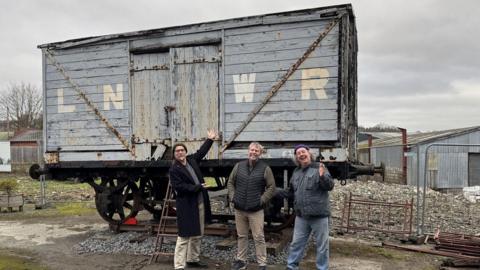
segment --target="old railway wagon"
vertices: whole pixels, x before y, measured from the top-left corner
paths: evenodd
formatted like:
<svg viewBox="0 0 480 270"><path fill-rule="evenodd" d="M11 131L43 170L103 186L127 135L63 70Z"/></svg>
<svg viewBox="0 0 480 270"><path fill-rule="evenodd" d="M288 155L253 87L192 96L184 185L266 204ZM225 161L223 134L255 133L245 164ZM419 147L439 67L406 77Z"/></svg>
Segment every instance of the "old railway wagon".
<svg viewBox="0 0 480 270"><path fill-rule="evenodd" d="M350 5L325 7L126 33L84 38L40 45L43 57L45 167L31 167L31 174L34 178L46 172L56 179L75 177L91 184L96 192L96 205L101 216L109 222L118 223L144 209L154 213L168 179L168 168L171 163L171 146L177 142L184 142L190 150L196 149L205 140L207 127L220 131L221 138L216 142L202 166L205 175L216 178L219 190L225 186L225 178L238 158L246 158L246 148L251 141L258 141L267 146L266 160L272 167L279 185L283 185L284 180L294 167L291 159L293 144L307 143L321 153L332 174L339 179L351 178L358 174L374 172L372 167L355 165L357 125L357 45L355 19Z"/></svg>

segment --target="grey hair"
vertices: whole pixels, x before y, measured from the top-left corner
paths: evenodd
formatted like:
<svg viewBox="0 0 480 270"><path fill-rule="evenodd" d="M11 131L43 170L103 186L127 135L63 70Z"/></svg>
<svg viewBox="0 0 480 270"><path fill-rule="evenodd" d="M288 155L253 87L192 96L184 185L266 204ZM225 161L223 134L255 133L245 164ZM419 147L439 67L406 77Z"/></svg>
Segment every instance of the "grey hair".
<svg viewBox="0 0 480 270"><path fill-rule="evenodd" d="M254 146L259 149L260 149L260 153L262 154L266 153L266 151L263 145L262 146L259 142L253 141L255 142L251 142L248 148L252 147L253 146Z"/></svg>
<svg viewBox="0 0 480 270"><path fill-rule="evenodd" d="M316 155L309 150L306 150L309 152L311 161L312 163L315 162ZM293 161L296 166L300 166L300 164L297 159L296 154L294 154L292 158Z"/></svg>

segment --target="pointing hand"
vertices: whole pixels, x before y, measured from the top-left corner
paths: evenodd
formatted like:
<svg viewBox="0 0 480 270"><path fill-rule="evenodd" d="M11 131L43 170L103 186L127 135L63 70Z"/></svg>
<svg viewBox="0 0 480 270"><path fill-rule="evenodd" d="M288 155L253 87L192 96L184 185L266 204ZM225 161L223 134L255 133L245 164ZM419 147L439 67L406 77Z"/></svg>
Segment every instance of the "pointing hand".
<svg viewBox="0 0 480 270"><path fill-rule="evenodd" d="M319 175L322 176L325 174L325 165L322 163L320 163L319 170Z"/></svg>

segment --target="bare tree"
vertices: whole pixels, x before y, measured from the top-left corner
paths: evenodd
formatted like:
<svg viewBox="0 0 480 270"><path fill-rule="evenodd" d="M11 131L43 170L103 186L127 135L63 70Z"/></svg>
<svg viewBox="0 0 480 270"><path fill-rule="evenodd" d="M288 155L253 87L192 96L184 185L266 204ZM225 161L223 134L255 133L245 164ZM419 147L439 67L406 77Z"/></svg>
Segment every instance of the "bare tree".
<svg viewBox="0 0 480 270"><path fill-rule="evenodd" d="M42 121L40 120L42 116L42 99L40 90L36 86L22 82L20 83L13 83L8 86L6 90L0 92L0 119L7 120L7 113L8 111L11 128L15 130L26 128L41 128Z"/></svg>

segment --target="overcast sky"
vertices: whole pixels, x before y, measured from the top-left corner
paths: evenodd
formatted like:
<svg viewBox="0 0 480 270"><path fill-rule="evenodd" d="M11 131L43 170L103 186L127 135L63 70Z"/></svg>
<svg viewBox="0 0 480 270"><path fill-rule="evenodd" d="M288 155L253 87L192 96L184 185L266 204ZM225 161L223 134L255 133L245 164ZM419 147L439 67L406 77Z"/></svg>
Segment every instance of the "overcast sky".
<svg viewBox="0 0 480 270"><path fill-rule="evenodd" d="M358 69L359 79L358 108L360 125L369 126L381 123L407 128L411 132L419 130L439 130L480 125L480 1L474 0L463 1L405 0L392 1L384 0L351 0L356 15L359 42ZM5 90L10 83L27 82L41 88L41 52L36 45L77 38L141 30L277 12L347 3L347 1L291 0L240 0L235 1L223 0L197 1L176 0L172 1L122 0L17 0L1 2L0 7L0 91Z"/></svg>

